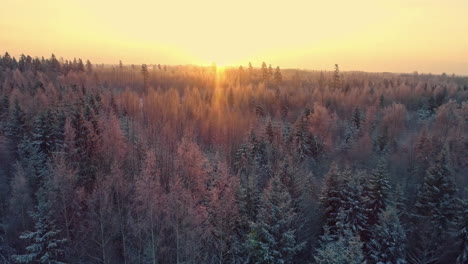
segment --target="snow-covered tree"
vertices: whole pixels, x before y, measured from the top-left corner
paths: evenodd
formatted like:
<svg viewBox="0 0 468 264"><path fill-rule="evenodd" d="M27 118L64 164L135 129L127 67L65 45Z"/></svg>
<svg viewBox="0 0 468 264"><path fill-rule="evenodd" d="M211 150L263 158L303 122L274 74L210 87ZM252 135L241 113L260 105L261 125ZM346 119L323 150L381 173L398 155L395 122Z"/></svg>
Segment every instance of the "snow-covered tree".
<svg viewBox="0 0 468 264"><path fill-rule="evenodd" d="M386 162L382 157L377 164L377 168L373 170L369 177L368 184L369 198L369 202L368 221L369 225L374 225L378 222L379 214L384 211L389 203L390 195L390 191L391 187L389 182Z"/></svg>
<svg viewBox="0 0 468 264"><path fill-rule="evenodd" d="M457 264L464 264L468 263L468 200L464 199L466 200L462 200L461 213L460 217L459 218L459 227L460 229L458 234L460 242L460 252L457 258Z"/></svg>
<svg viewBox="0 0 468 264"><path fill-rule="evenodd" d="M26 248L26 253L22 254L14 255L13 258L17 263L27 263L60 264L64 263L64 254L65 256L64 244L67 240L63 238L60 230L56 228L55 223L51 214L51 208L50 203L45 200L45 198L40 197L35 211L31 212L31 216L35 221L34 230L25 232L19 237L29 242Z"/></svg>
<svg viewBox="0 0 468 264"><path fill-rule="evenodd" d="M359 235L355 234L349 229L343 231L343 235L336 239L331 236L328 231L328 227L325 227L325 234L321 237L319 246L316 252L314 257L315 263L320 264L362 264L366 263L362 249L363 244L360 240Z"/></svg>
<svg viewBox="0 0 468 264"><path fill-rule="evenodd" d="M453 238L450 231L454 226L454 221L456 210L456 202L455 198L456 188L451 178L451 173L448 167L445 153L442 152L431 167L427 170L422 187L420 188L415 206L415 212L414 216L417 227L414 234L413 241L415 250L414 254L416 259L442 259L446 252L445 248L448 246L447 241L451 241Z"/></svg>
<svg viewBox="0 0 468 264"><path fill-rule="evenodd" d="M259 215L256 222L252 223L250 232L247 237L246 246L248 254L248 263L294 263L294 256L303 248L304 244L297 241L295 232L298 228L296 220L296 214L293 209L292 205L292 201L286 188L283 186L278 177L273 177L262 198L262 207L260 208Z"/></svg>
<svg viewBox="0 0 468 264"><path fill-rule="evenodd" d="M55 147L54 145L55 141L53 137L54 136L53 129L53 123L54 119L52 115L51 111L47 111L38 114L34 121L32 135L32 143L37 146L40 151L46 155L48 155Z"/></svg>
<svg viewBox="0 0 468 264"><path fill-rule="evenodd" d="M15 100L13 109L10 110L9 118L6 124L6 129L5 133L15 147L18 145L27 131L26 122L26 116L24 112L21 108L18 100Z"/></svg>
<svg viewBox="0 0 468 264"><path fill-rule="evenodd" d="M344 195L343 193L344 183L343 176L341 172L336 164L332 164L331 168L325 176L323 187L321 192L320 201L323 212L323 224L329 227L330 235L335 235L337 230L337 226L338 216L340 210L343 206Z"/></svg>
<svg viewBox="0 0 468 264"><path fill-rule="evenodd" d="M365 191L362 181L368 177L363 171L359 171L354 173L345 172L345 185L342 191L342 205L337 216L337 226L340 231L347 229L350 229L351 231L360 235L362 240L367 240L369 229L367 215L368 207L368 197Z"/></svg>
<svg viewBox="0 0 468 264"><path fill-rule="evenodd" d="M372 262L372 263L401 264L407 263L405 257L406 237L405 232L400 222L396 208L391 207L387 207L387 209L379 214L379 223L375 226L372 229L371 239L367 247L369 256Z"/></svg>

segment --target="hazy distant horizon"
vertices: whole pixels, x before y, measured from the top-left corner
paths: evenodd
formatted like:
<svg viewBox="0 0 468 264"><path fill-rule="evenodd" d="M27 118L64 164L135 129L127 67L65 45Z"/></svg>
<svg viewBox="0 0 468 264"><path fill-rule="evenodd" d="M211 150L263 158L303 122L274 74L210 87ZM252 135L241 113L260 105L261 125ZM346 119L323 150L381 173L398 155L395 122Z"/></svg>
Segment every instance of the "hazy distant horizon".
<svg viewBox="0 0 468 264"><path fill-rule="evenodd" d="M460 0L439 1L435 0L359 1L307 1L295 0L286 4L267 1L239 1L227 3L212 0L167 2L140 0L130 2L116 1L61 1L55 0L39 1L19 1L5 0L0 11L0 46L16 56L20 54L41 55L54 53L64 57L81 57L100 63L116 63L120 60L127 64L157 63L174 65L181 64L207 65L214 61L219 65L237 65L250 61L257 66L263 61L285 68L329 69L337 62L342 69L375 72L420 72L438 74L468 74L468 36L462 33L468 28L468 22L465 18L468 2Z"/></svg>
<svg viewBox="0 0 468 264"><path fill-rule="evenodd" d="M452 72L442 72L438 73L434 72L423 72L416 70L406 72L390 71L360 70L362 69L350 69L342 68L342 65L338 63L334 63L339 65L342 72L357 72L374 73L409 74L414 74L416 71L418 74L429 75L440 75L445 73L446 75L450 76L454 74L458 77L468 77L468 73L459 74ZM149 66L157 65L176 66L187 66L206 67L210 67L213 62L208 64L198 64L187 62L188 63L172 64L168 63L146 62L140 62L136 63L122 61L123 64L127 66L132 65L139 65L146 64ZM68 60L79 59L79 57L65 58L56 53L52 53L48 55L33 55L25 53L14 54L8 51L1 51L0 56L2 56L7 52L11 56L17 59L23 54L26 56L36 57L40 58L44 57L45 59L49 58L53 54L60 60ZM283 70L295 70L316 72L325 71L332 72L334 69L334 64L330 64L328 68L312 68L290 67L284 67L281 65L270 65L275 68L278 66ZM89 59L94 65L119 66L120 60L115 63L109 62L106 63L95 61L89 58L81 58L84 63ZM235 65L218 65L224 68L237 68L240 66L247 68L250 61L244 62L246 63ZM260 68L263 61L254 64L252 61L252 66L255 68Z"/></svg>

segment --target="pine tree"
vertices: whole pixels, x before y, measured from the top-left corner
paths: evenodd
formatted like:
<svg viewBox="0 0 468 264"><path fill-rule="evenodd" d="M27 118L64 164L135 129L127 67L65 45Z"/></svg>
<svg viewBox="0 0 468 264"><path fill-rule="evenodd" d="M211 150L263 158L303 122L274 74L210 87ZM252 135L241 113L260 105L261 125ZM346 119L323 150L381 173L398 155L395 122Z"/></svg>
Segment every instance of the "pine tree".
<svg viewBox="0 0 468 264"><path fill-rule="evenodd" d="M262 204L257 221L251 224L251 229L246 242L246 246L248 253L248 258L250 263L294 263L294 256L303 248L304 244L297 241L295 232L298 228L296 222L296 214L293 209L291 197L284 186L281 183L277 176L271 180L270 185L266 190L262 198Z"/></svg>
<svg viewBox="0 0 468 264"><path fill-rule="evenodd" d="M332 78L332 87L336 89L341 87L341 81L340 72L338 64L335 64L335 69Z"/></svg>
<svg viewBox="0 0 468 264"><path fill-rule="evenodd" d="M89 61L91 60L87 60L86 63L86 69L88 73L91 73L93 70L93 66L91 62Z"/></svg>
<svg viewBox="0 0 468 264"><path fill-rule="evenodd" d="M81 58L79 60L78 58L77 70L83 72L85 71L85 67Z"/></svg>
<svg viewBox="0 0 468 264"><path fill-rule="evenodd" d="M279 65L278 67L277 65L274 75L274 79L276 83L276 84L280 84L282 81L282 75L280 69Z"/></svg>
<svg viewBox="0 0 468 264"><path fill-rule="evenodd" d="M61 231L57 229L51 215L51 205L41 197L35 211L31 213L31 217L35 220L35 226L33 231L24 232L19 238L24 239L30 243L26 248L27 253L20 255L14 255L13 258L17 263L33 263L56 264L62 264L65 252L63 247L66 240L61 237Z"/></svg>
<svg viewBox="0 0 468 264"><path fill-rule="evenodd" d="M407 263L405 259L405 253L406 237L405 232L400 222L396 208L388 207L387 209L379 214L379 222L372 230L372 238L368 244L368 254L372 263L399 264Z"/></svg>

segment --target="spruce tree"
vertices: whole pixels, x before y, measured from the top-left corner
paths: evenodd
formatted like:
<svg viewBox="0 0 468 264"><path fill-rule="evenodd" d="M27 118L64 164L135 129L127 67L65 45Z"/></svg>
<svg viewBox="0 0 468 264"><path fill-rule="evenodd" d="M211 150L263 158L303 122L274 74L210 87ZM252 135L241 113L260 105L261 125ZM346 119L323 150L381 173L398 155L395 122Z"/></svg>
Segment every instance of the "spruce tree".
<svg viewBox="0 0 468 264"><path fill-rule="evenodd" d="M269 75L267 66L265 62L263 62L261 68L262 75L262 79L264 82L268 80Z"/></svg>
<svg viewBox="0 0 468 264"><path fill-rule="evenodd" d="M355 127L355 128L359 130L361 126L362 121L361 113L358 107L356 107L353 112L353 115L352 120Z"/></svg>
<svg viewBox="0 0 468 264"><path fill-rule="evenodd" d="M405 248L406 242L406 237L405 232L401 224L397 213L397 209L389 206L387 209L379 214L379 222L372 230L372 237L367 247L369 258L370 256L370 263L400 264L407 263L405 258L406 256Z"/></svg>
<svg viewBox="0 0 468 264"><path fill-rule="evenodd" d="M296 214L293 209L291 197L277 176L271 180L270 185L266 190L262 198L262 205L256 222L252 223L250 232L247 239L246 246L248 253L248 258L250 263L294 263L294 256L303 248L304 244L297 241L295 232L298 229L296 221Z"/></svg>
<svg viewBox="0 0 468 264"><path fill-rule="evenodd" d="M9 119L6 126L6 135L10 140L14 147L18 147L17 146L23 138L27 131L26 126L26 116L19 104L18 100L15 100L13 108L10 113Z"/></svg>
<svg viewBox="0 0 468 264"><path fill-rule="evenodd" d="M446 157L444 152L442 152L431 167L427 170L423 184L418 193L417 200L415 206L415 212L414 216L417 228L413 237L414 241L415 254L418 259L443 259L448 244L453 238L450 232L454 225L454 219L456 211L456 202L455 197L456 189L451 177L451 173L448 167Z"/></svg>
<svg viewBox="0 0 468 264"><path fill-rule="evenodd" d="M370 175L368 187L369 191L369 204L368 219L369 225L375 225L378 221L379 214L387 208L385 207L389 204L390 192L390 188L391 188L388 177L387 166L385 159L381 158L378 162L376 169L374 169Z"/></svg>
<svg viewBox="0 0 468 264"><path fill-rule="evenodd" d="M274 79L276 83L276 84L280 84L282 81L282 76L279 66L277 66L274 74Z"/></svg>
<svg viewBox="0 0 468 264"><path fill-rule="evenodd" d="M28 241L25 254L14 255L13 258L17 263L33 263L56 264L62 264L65 252L64 247L65 239L61 238L61 231L57 229L52 217L51 206L44 198L40 197L35 211L31 212L31 216L35 222L35 226L33 231L28 231L23 233L20 238Z"/></svg>
<svg viewBox="0 0 468 264"><path fill-rule="evenodd" d="M148 81L149 75L148 68L146 64L142 64L141 69L141 73L143 77L143 82L145 91L147 88Z"/></svg>
<svg viewBox="0 0 468 264"><path fill-rule="evenodd" d="M19 162L25 171L29 184L33 191L33 193L39 189L43 182L44 175L47 173L46 162L47 157L33 141L26 137L21 141L18 147L18 158Z"/></svg>
<svg viewBox="0 0 468 264"><path fill-rule="evenodd" d="M354 233L359 234L364 243L366 241L369 234L369 229L367 216L368 200L362 181L368 176L363 172L358 172L353 174L346 170L344 176L345 180L345 184L342 190L342 206L337 217L337 226L339 230L349 229Z"/></svg>
<svg viewBox="0 0 468 264"><path fill-rule="evenodd" d="M335 64L335 69L333 73L332 80L332 87L335 88L339 88L341 85L341 81L340 72L338 64Z"/></svg>
<svg viewBox="0 0 468 264"><path fill-rule="evenodd" d="M325 176L324 182L320 197L320 201L322 209L323 215L323 221L324 225L329 227L330 236L336 235L337 231L337 227L338 215L340 210L343 206L344 194L343 195L344 182L343 177L341 172L336 164L332 164L331 168Z"/></svg>
<svg viewBox="0 0 468 264"><path fill-rule="evenodd" d="M33 130L32 141L34 145L36 145L39 150L46 155L49 155L54 148L53 129L53 123L54 119L50 110L39 114L35 119L33 126Z"/></svg>
<svg viewBox="0 0 468 264"><path fill-rule="evenodd" d="M83 72L85 71L85 67L81 58L79 60L78 58L77 70Z"/></svg>
<svg viewBox="0 0 468 264"><path fill-rule="evenodd" d="M366 263L362 249L363 244L360 240L359 236L355 234L349 229L344 230L343 235L336 239L328 233L327 229L329 228L325 227L325 234L321 237L320 244L314 257L315 263L320 264L362 264Z"/></svg>
<svg viewBox="0 0 468 264"><path fill-rule="evenodd" d="M93 71L93 67L92 63L88 60L86 62L86 69L88 73L91 73Z"/></svg>

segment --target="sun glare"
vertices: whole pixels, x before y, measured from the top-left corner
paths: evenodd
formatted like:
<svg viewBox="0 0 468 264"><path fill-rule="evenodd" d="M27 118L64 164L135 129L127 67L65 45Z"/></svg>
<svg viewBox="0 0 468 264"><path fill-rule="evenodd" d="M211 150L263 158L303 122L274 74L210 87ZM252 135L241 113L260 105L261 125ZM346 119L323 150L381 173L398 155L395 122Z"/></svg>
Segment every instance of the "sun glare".
<svg viewBox="0 0 468 264"><path fill-rule="evenodd" d="M434 0L332 1L316 1L294 0L289 2L255 1L242 0L229 2L209 0L193 1L160 1L138 0L132 2L103 0L62 1L56 0L34 1L22 1L4 0L0 12L0 47L16 56L25 53L37 56L50 56L51 52L68 59L78 56L100 63L116 63L120 60L135 64L148 63L209 65L214 61L220 66L246 65L249 61L258 67L264 60L286 68L324 69L337 62L351 70L410 72L415 70L438 73L444 71L468 74L468 34L462 34L468 27L468 20L464 19L468 8L468 1L449 0L442 3Z"/></svg>

